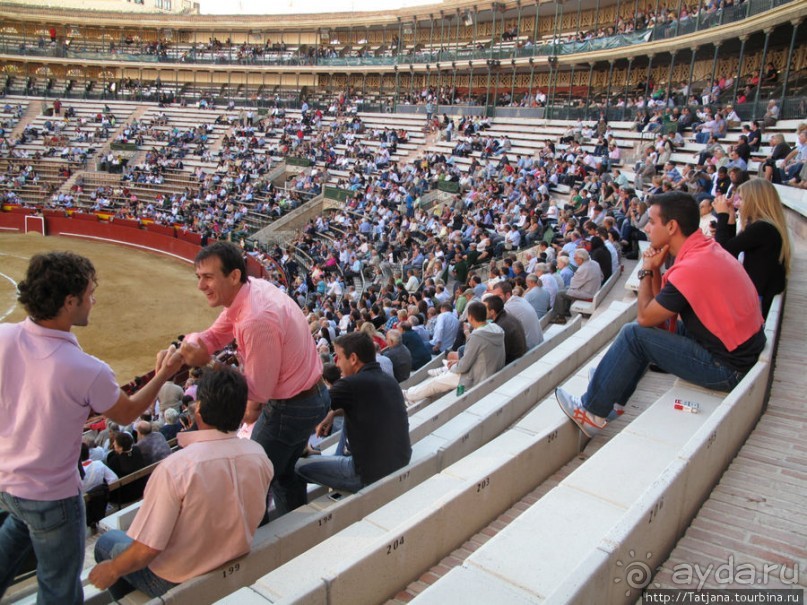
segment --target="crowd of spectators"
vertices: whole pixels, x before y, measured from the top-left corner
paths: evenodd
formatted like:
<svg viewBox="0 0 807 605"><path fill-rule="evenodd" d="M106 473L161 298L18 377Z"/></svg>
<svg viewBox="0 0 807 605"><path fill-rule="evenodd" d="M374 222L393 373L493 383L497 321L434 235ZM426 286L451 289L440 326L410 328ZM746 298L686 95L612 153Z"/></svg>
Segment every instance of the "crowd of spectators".
<svg viewBox="0 0 807 605"><path fill-rule="evenodd" d="M170 443L180 431L191 430L194 423L194 400L199 371L194 369L182 386L170 381L165 383L149 410L133 423L123 426L104 418L90 424L83 437L80 463L82 470L82 485L84 493L90 493L103 485L103 504L121 505L139 500L142 496L148 479L148 474L134 480L129 476L168 457L172 453ZM127 480L110 492L107 487L120 479Z"/></svg>
<svg viewBox="0 0 807 605"><path fill-rule="evenodd" d="M726 150L723 146L728 127L723 113L672 111L664 115L654 143L643 149L633 185L622 173L618 139L606 121L573 124L557 141L548 140L533 157L513 152L508 136L487 134L490 123L484 118L438 119L438 128L454 145L452 153L430 150L405 165L392 159L396 146L408 138L407 130L366 127L359 117L342 117L325 127L322 114L307 108L299 119L276 113L263 118L246 114L219 118L229 129L214 154L207 138L213 127L174 128L164 112L149 123L134 121L121 132L122 142L153 140L164 144L147 152L143 163L125 168L120 186L97 188L89 194L95 209L113 208L119 217L148 218L223 235L232 234L255 206L268 214L281 212L277 188L262 177L270 170L274 153L308 159L318 166L293 180L290 205L319 190L334 175L348 196L343 207L312 219L287 248L254 253L271 257L286 274L273 280L302 306L326 370L336 369L329 384L339 384L339 372L383 372L400 385L436 355L445 354L444 366L432 369L429 379L401 394L406 406L451 390L472 388L543 341L542 319L563 323L574 298L590 300L609 277L620 270L622 256L636 257L648 220L647 196L676 190L688 193L701 202L701 232L738 252L750 253L728 233L742 191L750 197L748 166L752 152L760 146L765 123L743 124L743 134ZM79 462L87 492L171 455L167 442L192 424L192 386L161 389L154 411L130 427L105 426L100 434L87 436ZM771 156L760 167L760 176L773 181L802 180L807 143L807 124L798 128L798 146L792 150L777 132L771 138ZM185 191L143 203L128 187L159 186L192 155L216 165L212 170L196 165ZM334 354L364 349L339 338L354 333L369 337L377 354L373 362L362 352L356 366L341 365ZM703 146L694 162L679 169L671 155L689 135ZM781 280L756 286L767 303L784 285L790 251L778 229L781 216L773 216L786 258ZM459 193L446 203L431 206L424 196L442 183L456 183ZM298 466L305 477L328 484L332 476L307 461ZM138 498L143 484L132 483L118 490L119 499ZM3 178L35 179L35 171L29 166ZM774 200L745 221L765 221ZM351 456L351 435L340 444L342 458ZM361 488L376 478L342 486ZM323 436L335 418L315 431ZM130 201L122 208L111 202L118 198ZM768 237L763 229L755 228L756 237ZM316 456L316 438L308 452ZM401 461L412 452L403 447Z"/></svg>

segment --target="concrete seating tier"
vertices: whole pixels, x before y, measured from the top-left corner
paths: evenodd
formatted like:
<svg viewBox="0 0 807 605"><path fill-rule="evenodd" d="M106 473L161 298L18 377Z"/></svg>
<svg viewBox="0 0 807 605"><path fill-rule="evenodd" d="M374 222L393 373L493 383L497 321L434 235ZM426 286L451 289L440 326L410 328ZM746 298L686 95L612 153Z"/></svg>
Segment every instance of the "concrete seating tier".
<svg viewBox="0 0 807 605"><path fill-rule="evenodd" d="M17 145L16 148L32 151L42 151L50 145L46 142L54 136L60 141L54 146L61 147L66 146L86 149L103 147L107 140L93 140L92 136L100 125L95 119L98 114L103 112L104 105L108 105L111 112L116 118L116 126L110 129L110 133L126 122L139 106L135 103L91 101L70 99L62 102L62 110L59 116L50 116L41 114L33 118L27 125L40 131L41 137L28 143ZM68 125L58 134L54 131L46 132L43 125L48 121L55 122L63 122L66 108L74 109L75 116L69 119ZM89 136L87 141L77 141L77 130ZM48 100L39 101L44 108L52 109L52 101ZM81 119L86 121L82 126ZM38 101L29 101L35 103Z"/></svg>
<svg viewBox="0 0 807 605"><path fill-rule="evenodd" d="M635 292L638 292L639 288L639 282L638 273L642 268L642 263L637 263L625 284L625 289ZM648 249L650 244L649 241L639 241L639 257L641 258L644 252Z"/></svg>
<svg viewBox="0 0 807 605"><path fill-rule="evenodd" d="M575 320L558 333L561 342L545 353L542 344L529 354L542 355L539 360L525 359L522 365L511 364L519 373L506 381L499 373L489 379L488 392L484 394L480 385L466 392L463 397L471 396L471 405L451 393L410 417L413 444L413 460L407 467L353 495L346 496L335 502L324 496L260 529L250 555L239 560L239 578L224 578L220 569L175 589L163 597L164 602L193 602L199 598L221 597L242 586L255 581L261 575L285 562L433 475L476 449L498 434L534 405L597 348L602 346L614 336L619 325L633 317L634 305L616 304L595 327L594 334L583 337L576 333L580 320ZM293 555L289 549L298 549Z"/></svg>
<svg viewBox="0 0 807 605"><path fill-rule="evenodd" d="M633 603L650 580L655 566L663 561L755 424L765 403L780 323L782 296L775 301L766 329L768 340L764 354L733 391L727 394L703 389L679 380L651 406L556 487L472 555L413 600L418 603L475 602L506 596L508 603ZM699 414L683 413L672 408L676 398L699 402ZM638 588L627 581L632 568L646 574Z"/></svg>
<svg viewBox="0 0 807 605"><path fill-rule="evenodd" d="M375 603L394 593L424 571L576 455L580 446L577 429L568 423L552 397L550 383L558 384L612 338L619 326L632 316L636 306L616 303L588 325L593 331L592 339L586 346L573 342L584 335L578 334L481 401L486 419L460 417L445 426L441 432L469 433L468 440L475 440L491 421L510 429L495 438L478 442L468 454L418 486L297 558L262 578L248 589L270 602ZM510 400L503 407L493 397L502 394ZM234 600L245 593L241 591L229 596Z"/></svg>

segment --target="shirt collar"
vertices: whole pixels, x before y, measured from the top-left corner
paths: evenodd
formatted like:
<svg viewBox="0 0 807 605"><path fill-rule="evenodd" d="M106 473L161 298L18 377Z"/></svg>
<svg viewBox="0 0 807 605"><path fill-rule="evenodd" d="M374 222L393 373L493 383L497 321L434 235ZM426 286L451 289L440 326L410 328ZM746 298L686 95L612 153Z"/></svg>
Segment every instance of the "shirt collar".
<svg viewBox="0 0 807 605"><path fill-rule="evenodd" d="M40 325L35 322L28 316L23 323L23 329L38 336L53 338L64 340L69 342L80 348L77 338L72 332L47 328Z"/></svg>
<svg viewBox="0 0 807 605"><path fill-rule="evenodd" d="M206 429L204 430L188 431L177 433L177 440L180 446L185 448L195 443L213 441L232 439L238 439L236 431L227 433L214 429Z"/></svg>
<svg viewBox="0 0 807 605"><path fill-rule="evenodd" d="M244 306L246 300L247 300L251 285L254 278L249 277L247 282L242 285L233 300L232 304L225 309L228 317L234 320L236 320Z"/></svg>

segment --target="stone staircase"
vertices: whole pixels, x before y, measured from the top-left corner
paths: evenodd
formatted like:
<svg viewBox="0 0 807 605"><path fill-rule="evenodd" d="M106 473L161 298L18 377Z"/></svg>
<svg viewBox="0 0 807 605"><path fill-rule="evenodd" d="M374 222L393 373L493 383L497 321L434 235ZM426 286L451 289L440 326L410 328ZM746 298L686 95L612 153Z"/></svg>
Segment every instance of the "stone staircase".
<svg viewBox="0 0 807 605"><path fill-rule="evenodd" d="M42 113L42 109L46 106L46 102L35 99L29 102L27 108L18 122L12 130L9 137L12 140L19 136L32 121ZM6 100L8 100L11 105L15 105L13 97Z"/></svg>
<svg viewBox="0 0 807 605"><path fill-rule="evenodd" d="M97 157L102 157L110 152L112 144L117 136L123 132L128 124L136 120L140 120L152 106L143 104L138 106L126 120L122 120L118 127L110 134L109 138L98 152ZM139 150L129 158L129 164L137 164L145 155L145 151ZM93 172L97 172L96 164L92 164L88 171Z"/></svg>

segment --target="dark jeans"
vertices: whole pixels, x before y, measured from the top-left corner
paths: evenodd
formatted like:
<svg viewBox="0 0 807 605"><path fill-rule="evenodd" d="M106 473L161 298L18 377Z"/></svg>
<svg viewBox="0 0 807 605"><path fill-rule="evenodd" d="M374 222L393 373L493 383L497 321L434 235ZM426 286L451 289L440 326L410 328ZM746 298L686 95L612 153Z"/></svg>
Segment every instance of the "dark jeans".
<svg viewBox="0 0 807 605"><path fill-rule="evenodd" d="M121 577L116 583L109 587L110 594L117 600L134 591L139 590L151 598L159 597L178 584L166 580L153 573L150 568L146 567ZM94 548L95 562L100 563L114 558L129 548L134 541L124 531L112 529L100 536Z"/></svg>
<svg viewBox="0 0 807 605"><path fill-rule="evenodd" d="M302 454L310 436L319 422L323 420L330 407L330 393L324 386L320 386L316 394L301 399L271 401L265 406L252 432L252 439L262 445L274 467L274 478L270 487L276 510L279 516L307 503L306 482L295 473L295 464Z"/></svg>
<svg viewBox="0 0 807 605"><path fill-rule="evenodd" d="M83 592L80 576L84 559L86 521L83 496L79 494L62 500L46 501L32 500L16 497L6 492L0 492L0 504L9 514L0 526L0 598L11 583L20 564L33 547L37 560L38 604L66 605L83 603Z"/></svg>
<svg viewBox="0 0 807 605"><path fill-rule="evenodd" d="M676 333L653 327L641 327L636 321L626 324L597 367L585 393L582 397L583 406L594 415L605 418L609 415L615 404L625 405L651 362L673 375L702 387L727 392L734 388L745 375L715 358L687 334L682 322L678 320Z"/></svg>
<svg viewBox="0 0 807 605"><path fill-rule="evenodd" d="M555 315L559 317L565 317L570 315L570 308L573 303L580 299L568 295L565 291L560 291L556 296L553 310Z"/></svg>

